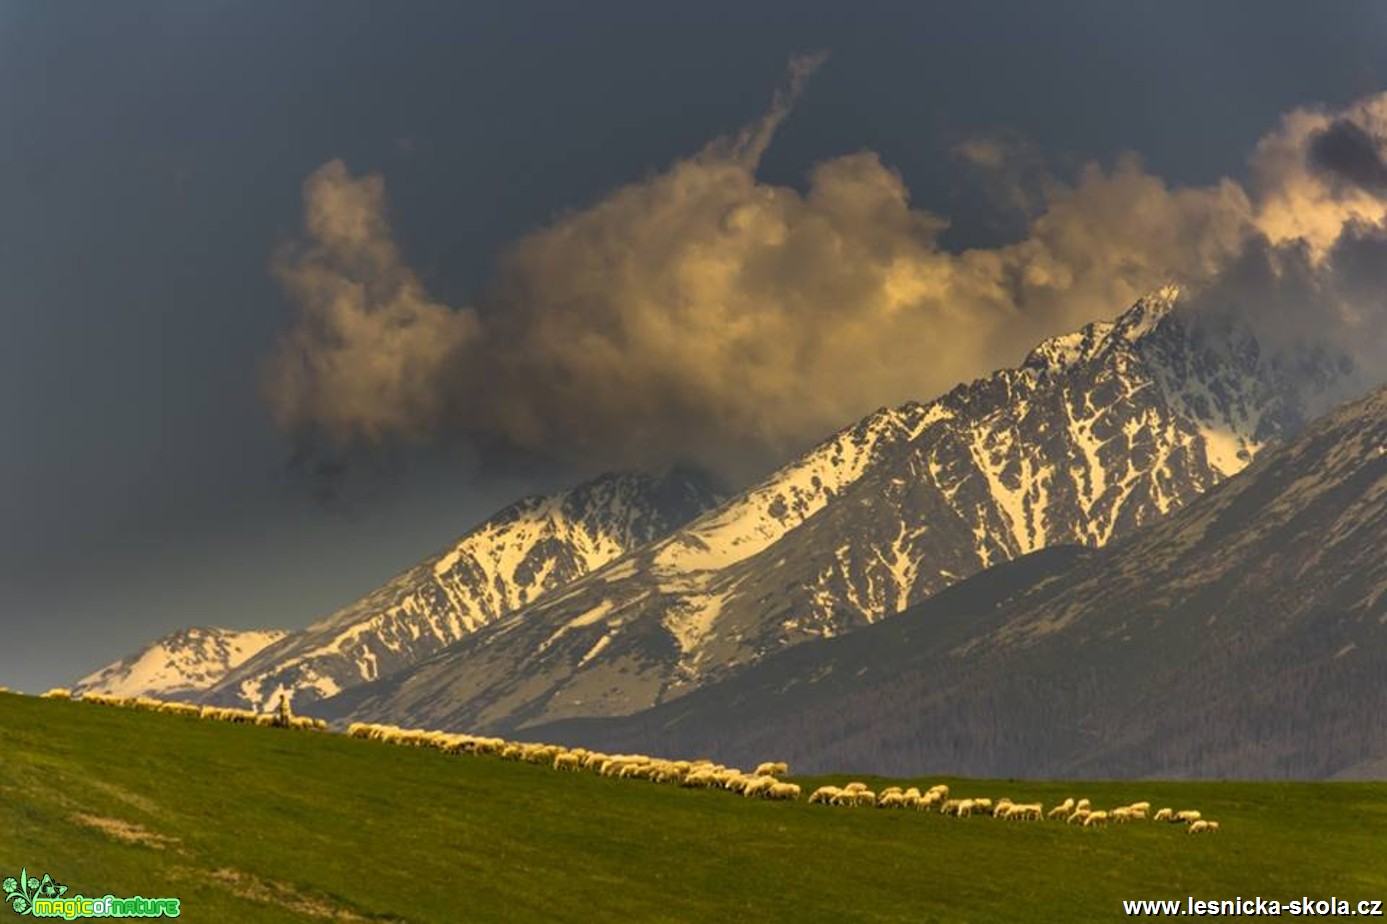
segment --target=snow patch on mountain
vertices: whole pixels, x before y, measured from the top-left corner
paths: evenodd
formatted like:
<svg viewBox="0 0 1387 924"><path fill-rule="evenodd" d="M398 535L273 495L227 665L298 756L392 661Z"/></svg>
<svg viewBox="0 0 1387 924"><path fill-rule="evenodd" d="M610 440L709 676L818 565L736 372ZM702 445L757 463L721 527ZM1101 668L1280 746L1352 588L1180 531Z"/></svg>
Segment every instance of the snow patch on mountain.
<svg viewBox="0 0 1387 924"><path fill-rule="evenodd" d="M682 598L678 603L667 610L663 620L663 625L677 641L682 652L687 655L696 655L702 640L713 630L726 597L719 594L692 594Z"/></svg>
<svg viewBox="0 0 1387 924"><path fill-rule="evenodd" d="M401 574L367 596L303 630L288 635L242 665L211 691L212 700L266 709L282 694L301 702L322 699L406 667L669 532L715 504L719 496L703 476L677 468L661 477L634 473L608 474L561 493L525 498L471 530L450 547Z"/></svg>
<svg viewBox="0 0 1387 924"><path fill-rule="evenodd" d="M868 468L879 445L905 437L919 421L918 405L899 409L882 409L851 430L844 431L797 461L772 474L761 486L744 494L696 521L663 546L652 562L661 571L679 573L720 570L758 554L827 505Z"/></svg>
<svg viewBox="0 0 1387 924"><path fill-rule="evenodd" d="M170 633L131 655L83 677L73 687L75 693L98 693L114 696L148 696L166 699L183 699L194 698L221 680L232 670L287 634L281 630L237 630L209 627L196 627Z"/></svg>
<svg viewBox="0 0 1387 924"><path fill-rule="evenodd" d="M565 634L570 631L598 623L614 609L613 601L604 601L601 605L576 617L565 624L558 630L541 643L538 650L544 651Z"/></svg>

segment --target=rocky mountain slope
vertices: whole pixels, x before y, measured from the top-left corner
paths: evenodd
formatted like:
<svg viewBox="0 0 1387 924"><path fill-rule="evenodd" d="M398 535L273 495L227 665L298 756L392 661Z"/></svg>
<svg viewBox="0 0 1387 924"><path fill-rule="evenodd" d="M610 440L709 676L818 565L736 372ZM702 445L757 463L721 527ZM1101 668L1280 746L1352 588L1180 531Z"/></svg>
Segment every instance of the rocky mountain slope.
<svg viewBox="0 0 1387 924"><path fill-rule="evenodd" d="M660 477L637 474L608 474L565 492L523 499L471 530L451 546L401 574L372 593L304 630L288 633L226 674L205 696L206 701L270 709L285 692L296 707L399 670L618 557L671 531L715 504L719 497L705 476L678 468Z"/></svg>
<svg viewBox="0 0 1387 924"><path fill-rule="evenodd" d="M1292 361L1266 355L1248 332L1182 313L1177 289L1168 288L1142 300L1116 319L1043 342L1019 366L957 388L933 401L879 410L680 530L493 624L412 669L322 705L327 714L439 727L506 730L572 716L626 714L681 695L792 645L841 634L889 616L984 568L1054 545L1102 546L1178 509L1302 426L1308 407L1346 371L1326 356L1309 350Z"/></svg>
<svg viewBox="0 0 1387 924"><path fill-rule="evenodd" d="M1104 550L1054 549L982 573L892 620L839 639L799 646L725 681L630 718L568 722L530 730L536 737L620 750L702 754L741 763L773 755L807 771L832 769L893 774L943 773L999 777L1095 778L1124 777L1350 778L1377 775L1387 763L1387 460L1387 392L1385 387L1315 423L1295 442L1272 452L1170 518Z"/></svg>
<svg viewBox="0 0 1387 924"><path fill-rule="evenodd" d="M74 685L74 693L90 692L121 696L152 696L164 699L196 700L234 669L262 650L285 636L284 630L245 631L198 627L176 631L156 640L140 650L83 678Z"/></svg>

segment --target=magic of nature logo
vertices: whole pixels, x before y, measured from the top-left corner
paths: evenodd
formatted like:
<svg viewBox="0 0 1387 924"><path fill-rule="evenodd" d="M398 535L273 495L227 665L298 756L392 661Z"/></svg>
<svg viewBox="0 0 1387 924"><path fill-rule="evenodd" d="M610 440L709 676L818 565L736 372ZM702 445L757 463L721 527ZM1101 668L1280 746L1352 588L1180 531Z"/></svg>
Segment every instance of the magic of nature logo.
<svg viewBox="0 0 1387 924"><path fill-rule="evenodd" d="M101 897L88 898L81 895L67 897L68 886L58 882L46 873L41 877L29 875L25 867L18 876L5 877L0 885L4 893L4 902L17 914L43 918L61 918L67 920L82 918L178 917L180 913L180 900L176 898L148 898L137 896L123 898L108 894Z"/></svg>

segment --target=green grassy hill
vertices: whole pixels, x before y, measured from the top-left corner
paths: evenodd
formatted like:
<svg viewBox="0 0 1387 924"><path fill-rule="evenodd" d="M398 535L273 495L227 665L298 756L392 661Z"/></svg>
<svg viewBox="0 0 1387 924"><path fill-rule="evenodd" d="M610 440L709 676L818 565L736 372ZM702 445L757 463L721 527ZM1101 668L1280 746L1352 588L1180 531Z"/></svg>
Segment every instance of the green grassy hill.
<svg viewBox="0 0 1387 924"><path fill-rule="evenodd" d="M1091 797L1098 807L1138 800L1200 810L1223 825L1218 834L1192 836L1175 826L1145 821L1104 830L921 813L774 802L481 757L462 757L327 734L239 725L5 694L0 697L0 877L49 873L75 894L181 898L184 920L196 922L367 920L422 922L499 921L1069 921L1120 918L1122 898L1387 897L1387 784L1145 783L1056 784L1018 781L900 780L904 786L948 782L955 793L1051 803L1070 795ZM806 788L849 779L796 779Z"/></svg>

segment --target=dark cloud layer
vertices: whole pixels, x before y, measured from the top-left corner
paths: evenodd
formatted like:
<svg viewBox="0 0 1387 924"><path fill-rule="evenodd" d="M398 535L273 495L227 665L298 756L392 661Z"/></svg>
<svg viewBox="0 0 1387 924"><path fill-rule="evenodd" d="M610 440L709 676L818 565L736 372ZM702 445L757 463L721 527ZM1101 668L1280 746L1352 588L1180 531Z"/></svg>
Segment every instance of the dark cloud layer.
<svg viewBox="0 0 1387 924"><path fill-rule="evenodd" d="M1347 119L1339 118L1311 137L1308 151L1311 162L1320 169L1333 176L1373 191L1387 190L1387 161L1384 161L1381 141L1371 135L1361 126Z"/></svg>
<svg viewBox="0 0 1387 924"><path fill-rule="evenodd" d="M1112 314L1161 283L1173 281L1273 318L1273 305L1286 304L1282 328L1324 334L1362 353L1378 349L1370 335L1387 321L1362 278L1385 215L1375 157L1387 118L1387 95L1366 99L1337 114L1296 109L1257 145L1249 186L1227 179L1206 187L1172 188L1128 154L1109 167L1090 162L1070 181L1044 173L1039 155L1005 136L974 140L955 149L993 184L994 196L1026 220L1020 241L951 253L938 243L948 220L913 206L901 177L869 150L816 164L805 191L769 184L756 176L763 155L823 55L795 58L765 117L743 130L523 237L505 251L487 294L473 306L447 306L429 295L394 243L380 176L355 177L340 160L325 165L306 181L303 243L278 255L275 268L301 313L266 366L265 393L282 429L342 446L458 436L469 444L596 465L663 465L684 459L725 470L764 464L879 405L926 397L1015 360L1039 339Z"/></svg>

